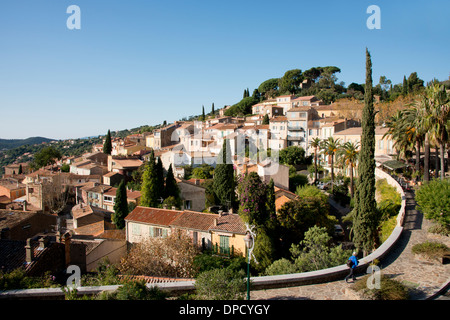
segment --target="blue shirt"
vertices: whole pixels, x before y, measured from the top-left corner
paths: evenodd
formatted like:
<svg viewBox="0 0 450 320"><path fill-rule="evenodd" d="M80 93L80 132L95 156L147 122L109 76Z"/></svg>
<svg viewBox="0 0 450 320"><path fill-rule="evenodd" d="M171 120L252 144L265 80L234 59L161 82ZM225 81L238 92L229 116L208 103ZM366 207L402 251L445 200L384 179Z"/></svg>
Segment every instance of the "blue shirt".
<svg viewBox="0 0 450 320"><path fill-rule="evenodd" d="M351 268L354 269L358 264L358 259L356 258L357 257L352 255L349 259L350 260L354 263L353 264Z"/></svg>

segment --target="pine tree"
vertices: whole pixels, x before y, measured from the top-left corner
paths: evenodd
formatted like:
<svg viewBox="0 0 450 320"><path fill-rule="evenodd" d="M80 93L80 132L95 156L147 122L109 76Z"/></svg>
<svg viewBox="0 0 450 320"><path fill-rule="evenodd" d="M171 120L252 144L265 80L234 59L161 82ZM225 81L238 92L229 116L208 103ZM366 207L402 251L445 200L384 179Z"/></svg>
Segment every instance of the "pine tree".
<svg viewBox="0 0 450 320"><path fill-rule="evenodd" d="M378 225L378 221L375 194L375 161L374 157L375 151L375 116L373 102L372 66L370 54L366 48L366 74L365 97L365 104L362 117L362 128L361 145L358 169L359 184L355 194L355 205L353 215L353 240L357 248L362 249L365 254L374 249L376 240L376 230Z"/></svg>
<svg viewBox="0 0 450 320"><path fill-rule="evenodd" d="M111 138L110 130L108 130L103 147L103 153L110 155L112 151L112 147Z"/></svg>
<svg viewBox="0 0 450 320"><path fill-rule="evenodd" d="M112 221L116 226L119 229L123 229L125 226L125 218L128 214L128 212L127 194L124 180L122 180L116 192L116 195L114 207L114 214L112 214Z"/></svg>
<svg viewBox="0 0 450 320"><path fill-rule="evenodd" d="M223 145L222 149L219 154L217 164L214 173L213 188L218 200L219 200L220 204L228 206L233 206L235 199L235 188L234 173L233 164L231 160L231 153L229 143L227 139L224 139Z"/></svg>
<svg viewBox="0 0 450 320"><path fill-rule="evenodd" d="M158 186L158 180L156 167L154 154L152 150L149 159L146 164L142 179L141 194L141 201L140 205L147 207L157 207L159 203L160 190Z"/></svg>

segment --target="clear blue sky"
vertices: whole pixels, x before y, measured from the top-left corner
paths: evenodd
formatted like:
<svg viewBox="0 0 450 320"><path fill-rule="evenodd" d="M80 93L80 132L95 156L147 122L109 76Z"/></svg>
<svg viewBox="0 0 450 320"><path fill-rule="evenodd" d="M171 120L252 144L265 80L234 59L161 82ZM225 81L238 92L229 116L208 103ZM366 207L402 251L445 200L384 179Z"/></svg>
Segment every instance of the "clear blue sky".
<svg viewBox="0 0 450 320"><path fill-rule="evenodd" d="M120 130L172 121L200 113L203 104L208 113L213 102L216 109L238 102L247 87L251 92L267 79L282 76L286 70L297 68L304 70L317 66L337 65L342 71L338 75L338 81L363 83L365 78L365 47L372 53L374 83L378 82L380 75L386 75L394 84L402 82L403 76L415 71L424 81L449 79L450 68L448 32L450 28L450 1L384 1L378 0L314 1L215 1L71 0L2 0L0 6L0 138L23 138L34 136L62 139L106 134L107 130ZM366 8L373 3L381 8L381 30L368 30ZM66 8L77 4L81 10L81 30L68 30Z"/></svg>

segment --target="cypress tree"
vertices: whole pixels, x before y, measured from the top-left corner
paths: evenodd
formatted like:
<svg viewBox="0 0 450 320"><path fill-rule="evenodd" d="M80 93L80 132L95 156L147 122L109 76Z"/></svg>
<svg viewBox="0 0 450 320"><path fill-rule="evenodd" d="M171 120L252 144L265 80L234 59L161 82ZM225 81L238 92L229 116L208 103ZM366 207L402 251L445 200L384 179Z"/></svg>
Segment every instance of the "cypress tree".
<svg viewBox="0 0 450 320"><path fill-rule="evenodd" d="M212 103L212 116L216 115L215 114L215 110L214 103Z"/></svg>
<svg viewBox="0 0 450 320"><path fill-rule="evenodd" d="M220 204L233 206L235 199L235 188L234 173L233 164L231 160L231 153L229 143L227 139L224 139L223 145L222 149L219 154L217 164L214 173L213 188L218 200L219 200Z"/></svg>
<svg viewBox="0 0 450 320"><path fill-rule="evenodd" d="M156 173L156 177L157 177L156 181L157 187L157 198L160 199L164 194L164 171L161 159L159 156L155 167Z"/></svg>
<svg viewBox="0 0 450 320"><path fill-rule="evenodd" d="M125 226L125 218L128 214L128 208L126 188L125 184L123 179L120 183L118 188L116 192L116 195L114 207L114 214L112 214L112 222L116 225L118 229L123 229Z"/></svg>
<svg viewBox="0 0 450 320"><path fill-rule="evenodd" d="M178 201L180 197L180 191L176 181L173 174L172 164L170 164L168 170L165 182L164 194L164 198L173 197Z"/></svg>
<svg viewBox="0 0 450 320"><path fill-rule="evenodd" d="M142 179L141 194L141 206L150 207L157 207L159 202L159 198L161 190L159 190L157 173L154 154L153 151L150 153L150 157L146 164Z"/></svg>
<svg viewBox="0 0 450 320"><path fill-rule="evenodd" d="M408 83L406 77L407 76L404 76L402 88L402 92L403 96L406 96L408 92Z"/></svg>
<svg viewBox="0 0 450 320"><path fill-rule="evenodd" d="M362 249L365 254L374 249L376 238L376 230L378 225L378 221L375 194L375 161L374 157L375 151L375 116L373 102L372 63L370 54L366 48L366 74L365 97L365 105L363 110L362 121L361 150L360 148L358 169L359 183L355 195L355 205L353 215L353 240L357 248Z"/></svg>
<svg viewBox="0 0 450 320"><path fill-rule="evenodd" d="M112 147L111 138L110 130L108 130L103 147L103 153L110 155L112 151Z"/></svg>

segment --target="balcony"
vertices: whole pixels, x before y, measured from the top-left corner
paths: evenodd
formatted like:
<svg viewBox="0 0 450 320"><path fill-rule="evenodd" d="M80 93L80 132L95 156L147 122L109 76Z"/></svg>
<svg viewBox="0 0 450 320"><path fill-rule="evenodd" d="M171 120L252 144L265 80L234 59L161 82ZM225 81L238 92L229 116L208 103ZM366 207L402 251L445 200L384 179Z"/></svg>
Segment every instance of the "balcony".
<svg viewBox="0 0 450 320"><path fill-rule="evenodd" d="M305 140L305 138L301 136L298 136L288 135L287 138L288 141L293 141L304 142Z"/></svg>
<svg viewBox="0 0 450 320"><path fill-rule="evenodd" d="M289 125L287 127L289 131L300 131L304 132L305 131L304 127L299 126L295 126Z"/></svg>

